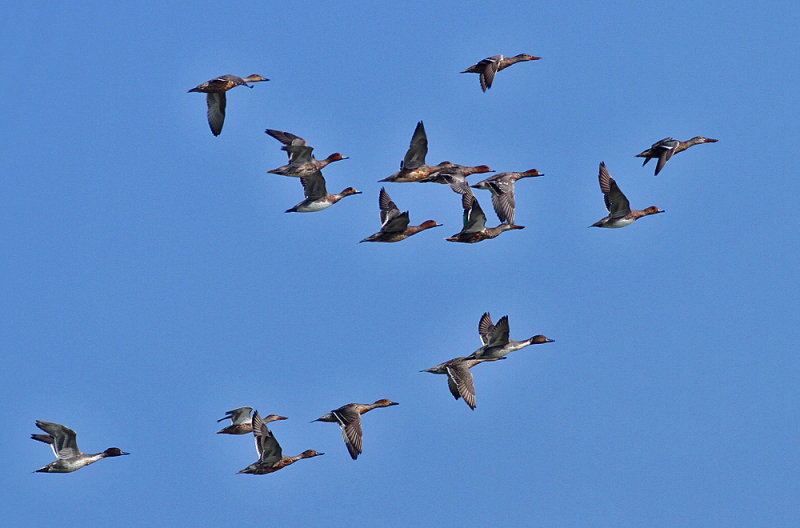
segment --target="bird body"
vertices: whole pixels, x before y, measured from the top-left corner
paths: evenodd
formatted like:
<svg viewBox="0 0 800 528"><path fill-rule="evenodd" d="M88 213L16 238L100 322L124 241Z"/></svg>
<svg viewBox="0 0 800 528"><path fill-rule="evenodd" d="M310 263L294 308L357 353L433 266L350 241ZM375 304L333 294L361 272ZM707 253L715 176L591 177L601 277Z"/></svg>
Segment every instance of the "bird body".
<svg viewBox="0 0 800 528"><path fill-rule="evenodd" d="M248 434L252 432L252 422L251 417L252 407L241 407L227 412L225 416L217 421L220 422L231 418L232 424L218 431L217 434L231 434L235 435ZM267 424L273 421L284 420L288 418L274 414L270 414L262 420Z"/></svg>
<svg viewBox="0 0 800 528"><path fill-rule="evenodd" d="M199 92L207 94L207 115L209 125L214 136L218 136L221 133L224 122L226 109L226 92L234 87L242 85L252 88L247 82L257 82L270 80L257 74L253 74L243 78L233 75L223 75L203 83L187 91L190 92Z"/></svg>
<svg viewBox="0 0 800 528"><path fill-rule="evenodd" d="M604 163L600 162L599 181L601 190L604 195L605 204L609 212L608 216L596 222L588 227L620 228L631 224L636 220L644 216L665 212L663 210L659 210L655 205L642 210L631 209L628 200L619 188L615 181L610 175Z"/></svg>
<svg viewBox="0 0 800 528"><path fill-rule="evenodd" d="M473 377L469 369L478 364L487 361L496 361L503 358L497 358L483 357L479 358L461 357L457 357L438 365L422 371L437 374L443 374L448 376L448 386L451 393L455 399L463 398L469 407L474 410L476 407L476 398Z"/></svg>
<svg viewBox="0 0 800 528"><path fill-rule="evenodd" d="M495 227L485 227L486 218L477 200L471 192L462 195L462 206L464 211L463 220L463 227L461 231L446 239L446 241L468 243L476 243L488 239L494 238L498 236L503 232L509 230L522 229L525 227L506 223L501 224Z"/></svg>
<svg viewBox="0 0 800 528"><path fill-rule="evenodd" d="M350 403L340 407L326 414L314 421L338 423L340 426L345 444L352 459L356 460L359 454L361 454L363 445L363 435L361 423L361 415L376 408L398 405L398 402L393 402L387 399L382 399L370 404Z"/></svg>
<svg viewBox="0 0 800 528"><path fill-rule="evenodd" d="M479 323L479 333L483 346L471 354L468 358L500 358L504 357L510 353L528 346L532 344L539 344L555 341L542 335L537 335L525 340L517 341L509 339L509 330L508 315L501 317L495 326L488 311L481 316Z"/></svg>
<svg viewBox="0 0 800 528"><path fill-rule="evenodd" d="M37 420L35 425L48 434L32 434L30 438L45 443L50 444L56 457L55 461L35 471L37 472L66 473L75 471L93 463L103 458L130 454L115 447L109 448L100 453L88 454L81 452L77 445L75 431L65 426L56 423Z"/></svg>
<svg viewBox="0 0 800 528"><path fill-rule="evenodd" d="M519 54L513 57L507 58L501 54L492 57L488 57L471 66L459 73L476 73L480 75L480 84L483 92L491 88L496 73L518 62L525 61L539 60L542 57L536 57L526 54Z"/></svg>
<svg viewBox="0 0 800 528"><path fill-rule="evenodd" d="M258 460L238 472L246 474L266 474L274 472L292 464L296 461L321 455L325 453L319 453L313 450L307 450L295 456L284 456L281 447L268 427L256 410L252 418L252 424L256 447L259 456Z"/></svg>
<svg viewBox="0 0 800 528"><path fill-rule="evenodd" d="M450 167L446 167L430 174L421 181L426 182L431 182L443 184L449 184L452 190L459 194L466 194L469 190L469 185L466 178L471 174L480 173L493 172L487 165L471 166L464 166L453 163Z"/></svg>
<svg viewBox="0 0 800 528"><path fill-rule="evenodd" d="M428 149L428 142L423 122L419 121L412 136L412 139L409 147L400 166L400 171L380 180L382 182L414 182L421 181L432 173L447 167L453 166L451 162L446 161L434 166L429 166L425 164L425 160Z"/></svg>
<svg viewBox="0 0 800 528"><path fill-rule="evenodd" d="M359 242L397 242L405 239L412 235L429 228L436 227L442 225L437 223L433 220L429 220L418 226L409 226L409 215L408 211L401 213L399 209L382 186L379 196L379 203L381 222L381 230L378 232L363 239Z"/></svg>
<svg viewBox="0 0 800 528"><path fill-rule="evenodd" d="M536 169L531 169L524 172L504 172L496 174L470 187L488 190L492 193L492 199L493 207L500 221L505 223L514 224L515 214L515 182L522 178L531 177L544 176Z"/></svg>
<svg viewBox="0 0 800 528"><path fill-rule="evenodd" d="M308 145L304 139L291 133L269 129L264 132L283 143L281 149L287 152L289 159L289 164L267 171L269 173L293 177L299 177L308 176L320 170L325 167L330 163L348 158L337 152L332 154L323 160L316 160L312 154L314 148Z"/></svg>
<svg viewBox="0 0 800 528"><path fill-rule="evenodd" d="M679 141L671 137L665 138L655 143L648 149L636 155L635 157L644 157L643 166L647 164L649 160L653 158L657 159L657 164L655 170L654 175L658 175L659 173L673 155L683 151L697 144L717 142L719 140L697 136L686 141Z"/></svg>
<svg viewBox="0 0 800 528"><path fill-rule="evenodd" d="M292 212L315 212L323 210L336 203L343 198L355 194L361 194L361 192L352 187L345 188L341 193L328 194L325 181L320 170L318 170L309 175L301 177L301 181L306 199L286 211L287 213Z"/></svg>

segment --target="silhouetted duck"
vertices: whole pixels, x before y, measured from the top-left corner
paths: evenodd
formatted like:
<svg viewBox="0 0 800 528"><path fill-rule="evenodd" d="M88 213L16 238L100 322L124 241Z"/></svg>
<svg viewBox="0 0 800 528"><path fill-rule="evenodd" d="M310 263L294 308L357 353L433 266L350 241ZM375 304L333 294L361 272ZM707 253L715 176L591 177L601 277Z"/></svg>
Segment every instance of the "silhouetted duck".
<svg viewBox="0 0 800 528"><path fill-rule="evenodd" d="M524 172L505 172L499 173L471 186L473 188L489 190L492 194L492 201L494 209L500 221L505 223L514 224L515 214L515 182L520 179L528 177L534 177L545 175L534 168Z"/></svg>
<svg viewBox="0 0 800 528"><path fill-rule="evenodd" d="M281 448L274 436L260 416L257 410L253 416L252 421L253 433L255 438L256 448L260 459L237 473L258 474L266 474L274 472L294 463L298 460L322 455L325 453L319 453L313 450L307 450L300 454L295 456L283 456Z"/></svg>
<svg viewBox="0 0 800 528"><path fill-rule="evenodd" d="M103 458L130 454L115 447L109 448L103 452L95 454L86 454L80 451L77 445L75 431L61 424L36 420L36 426L48 434L32 434L31 438L45 443L50 444L57 459L49 464L35 471L37 472L69 473L91 464Z"/></svg>
<svg viewBox="0 0 800 528"><path fill-rule="evenodd" d="M207 105L208 109L207 114L209 125L213 134L217 136L221 133L225 117L226 103L226 96L225 92L237 86L242 85L252 88L247 82L257 82L270 80L256 74L242 78L232 75L224 75L203 83L187 91L190 92L201 92L207 94Z"/></svg>
<svg viewBox="0 0 800 528"><path fill-rule="evenodd" d="M480 318L478 330L483 346L471 354L468 358L480 358L484 357L493 358L501 358L512 352L528 346L532 344L539 344L555 341L542 335L537 335L522 341L509 340L509 330L508 315L501 317L496 326L493 324L489 313L485 312Z"/></svg>
<svg viewBox="0 0 800 528"><path fill-rule="evenodd" d="M320 170L330 163L348 158L337 152L332 154L323 160L316 160L312 154L313 148L307 144L306 140L288 132L268 129L265 132L285 145L281 149L286 151L289 157L289 164L266 172L288 176L299 177L309 175Z"/></svg>
<svg viewBox="0 0 800 528"><path fill-rule="evenodd" d="M361 415L376 408L398 405L398 402L393 402L387 399L382 399L370 404L350 403L340 407L313 421L339 423L344 441L352 459L356 460L358 456L362 452L363 440L363 436L361 422Z"/></svg>
<svg viewBox="0 0 800 528"><path fill-rule="evenodd" d="M520 54L506 59L502 54L486 58L459 73L476 73L480 75L480 83L483 93L491 87L496 73L518 62L525 61L539 60L542 57L536 57L526 54Z"/></svg>
<svg viewBox="0 0 800 528"><path fill-rule="evenodd" d="M643 167L651 158L657 158L657 163L654 175L658 175L661 170L673 155L683 151L697 144L718 142L718 139L712 139L701 136L697 136L686 141L682 141L676 140L671 137L665 138L655 143L648 149L635 156L636 157L644 157Z"/></svg>
<svg viewBox="0 0 800 528"><path fill-rule="evenodd" d="M485 225L486 218L477 200L470 190L470 192L462 196L462 206L464 211L463 220L463 226L462 231L445 240L454 242L473 243L479 242L483 240L497 237L503 232L509 230L522 229L525 227L506 223L501 224L496 227L487 228Z"/></svg>
<svg viewBox="0 0 800 528"><path fill-rule="evenodd" d="M429 220L418 226L409 226L409 213L406 211L401 213L399 209L382 186L379 196L379 201L381 224L381 230L378 232L363 239L359 242L395 242L403 240L416 233L433 227L442 226L433 220Z"/></svg>
<svg viewBox="0 0 800 528"><path fill-rule="evenodd" d="M599 182L602 193L603 193L606 206L609 211L609 215L588 227L620 228L629 225L639 218L644 216L665 212L654 206L649 207L644 210L631 210L629 202L607 170L605 164L601 161L599 173Z"/></svg>

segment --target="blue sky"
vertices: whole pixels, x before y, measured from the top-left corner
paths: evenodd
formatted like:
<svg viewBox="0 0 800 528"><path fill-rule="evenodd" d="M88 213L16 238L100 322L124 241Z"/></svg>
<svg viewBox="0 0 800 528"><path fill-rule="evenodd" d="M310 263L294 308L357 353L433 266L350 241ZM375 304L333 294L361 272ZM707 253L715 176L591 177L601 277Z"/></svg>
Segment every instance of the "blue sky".
<svg viewBox="0 0 800 528"><path fill-rule="evenodd" d="M796 526L800 519L798 469L798 244L795 202L800 186L793 172L798 134L797 3L748 4L611 2L600 5L410 1L364 7L361 2L253 3L237 8L207 2L109 5L100 2L7 8L0 30L7 83L0 221L3 374L0 392L5 469L0 474L0 497L7 526L174 525L214 526L233 521L281 526L486 526L500 521L507 526ZM460 200L445 185L387 184L387 191L414 224L432 218L445 225L398 244L357 244L379 228L377 181L397 170L417 121L425 121L431 164L445 160L510 172L538 168L546 176L518 183L516 221L527 228L472 246L442 241L461 228ZM509 316L512 339L541 333L556 340L474 368L478 404L475 412L449 395L445 378L418 371L478 348L477 322L483 311ZM298 181L264 173L286 161L266 127L306 137L320 158L338 150L350 158L324 170L330 191L352 186L364 192L318 214L284 214L303 197ZM264 477L234 474L256 459L252 438L214 435L224 411L243 405L290 417L271 428L288 455L312 448L327 454ZM114 445L132 453L66 476L30 473L53 459L47 447L28 439L37 418L75 428L81 449L92 453ZM666 212L617 231L585 228L606 214L596 179L602 160L636 209L657 204ZM364 453L353 463L334 424L308 423L339 405L381 398L401 403L364 416ZM272 81L230 91L225 128L216 139L207 128L204 97L186 90L225 73L266 75ZM719 138L675 156L657 177L634 156L659 138ZM457 73L486 56L524 52L544 58L500 72L485 95L476 76ZM477 196L495 226L487 192Z"/></svg>

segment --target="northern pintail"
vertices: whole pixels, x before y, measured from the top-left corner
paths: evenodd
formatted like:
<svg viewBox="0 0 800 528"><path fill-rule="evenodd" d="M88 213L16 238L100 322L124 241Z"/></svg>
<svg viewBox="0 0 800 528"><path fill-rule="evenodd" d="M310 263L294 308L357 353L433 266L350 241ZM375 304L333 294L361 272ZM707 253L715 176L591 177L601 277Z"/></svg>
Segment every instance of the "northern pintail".
<svg viewBox="0 0 800 528"><path fill-rule="evenodd" d="M655 143L648 149L635 156L636 157L644 157L643 167L652 158L657 158L657 163L654 175L658 175L661 170L673 155L683 151L697 144L718 142L717 139L706 138L702 136L697 136L686 141L682 141L676 140L671 137L665 138Z"/></svg>
<svg viewBox="0 0 800 528"><path fill-rule="evenodd" d="M113 457L130 454L115 447L108 448L103 452L95 454L86 454L80 451L77 445L75 431L61 424L36 420L36 426L48 434L32 434L31 438L45 443L50 444L57 459L49 464L35 471L44 472L67 473L72 472L106 457Z"/></svg>
<svg viewBox="0 0 800 528"><path fill-rule="evenodd" d="M529 61L542 59L537 57L526 54L519 54L513 57L506 58L502 54L486 58L459 73L476 73L480 75L480 83L483 93L491 87L496 73L520 61Z"/></svg>
<svg viewBox="0 0 800 528"><path fill-rule="evenodd" d="M341 428L343 438L351 458L355 461L362 451L363 441L363 436L361 422L361 415L376 408L398 405L398 403L387 399L380 399L371 404L351 403L342 406L313 421L338 423Z"/></svg>
<svg viewBox="0 0 800 528"><path fill-rule="evenodd" d="M448 386L451 393L457 401L461 396L470 408L474 410L476 406L476 398L473 377L469 369L478 364L487 361L495 361L506 358L490 357L473 358L469 357L458 357L431 368L420 371L438 374L444 374L448 376Z"/></svg>
<svg viewBox="0 0 800 528"><path fill-rule="evenodd" d="M534 344L554 342L554 340L547 338L543 335L536 335L528 339L521 341L509 340L509 324L507 315L501 317L496 325L493 324L489 313L485 312L480 319L478 329L481 341L483 346L471 354L468 358L501 358L512 352Z"/></svg>
<svg viewBox="0 0 800 528"><path fill-rule="evenodd" d="M254 412L252 419L253 432L259 459L237 473L258 474L266 474L274 472L294 463L298 460L322 455L325 453L319 453L313 450L307 450L300 454L295 456L283 456L281 447L268 427L257 411Z"/></svg>
<svg viewBox="0 0 800 528"><path fill-rule="evenodd" d="M292 212L313 212L320 211L329 207L339 201L344 197L355 194L361 194L361 192L352 187L345 188L341 193L330 194L327 192L325 180L320 170L318 170L308 175L301 177L301 181L306 199L286 211L287 213Z"/></svg>
<svg viewBox="0 0 800 528"><path fill-rule="evenodd" d="M226 103L226 96L225 92L237 86L242 85L252 88L247 82L257 82L270 80L257 74L253 74L243 78L232 75L224 75L203 83L187 91L190 92L201 92L207 94L207 114L209 125L213 134L217 136L221 133L225 117Z"/></svg>
<svg viewBox="0 0 800 528"><path fill-rule="evenodd" d="M313 157L312 152L314 148L308 145L304 139L291 133L271 129L267 129L265 132L285 145L281 149L286 151L289 157L289 164L266 172L270 173L296 177L306 176L322 169L330 163L348 158L337 152L332 154L323 160L317 160Z"/></svg>
<svg viewBox="0 0 800 528"><path fill-rule="evenodd" d="M466 178L471 174L493 172L487 165L471 166L465 166L454 164L453 165L442 169L432 173L423 179L422 182L431 182L443 184L449 184L452 190L457 193L462 195L469 192L469 185Z"/></svg>
<svg viewBox="0 0 800 528"><path fill-rule="evenodd" d="M485 226L486 218L477 200L471 192L462 195L463 219L463 227L461 231L446 239L447 241L469 243L475 243L487 239L495 238L505 231L510 230L523 229L524 226L503 223L495 227L489 228Z"/></svg>
<svg viewBox="0 0 800 528"><path fill-rule="evenodd" d="M359 242L395 242L403 240L416 233L433 227L442 226L433 220L429 220L418 226L409 226L409 212L407 211L401 213L399 209L382 186L379 196L379 202L381 223L381 227L380 231L363 239Z"/></svg>
<svg viewBox="0 0 800 528"><path fill-rule="evenodd" d="M492 203L495 211L500 221L505 223L514 224L515 214L515 182L520 179L528 177L535 177L545 175L536 169L531 169L524 172L505 172L499 173L471 186L473 188L488 190L492 192Z"/></svg>
<svg viewBox="0 0 800 528"><path fill-rule="evenodd" d="M601 190L604 195L605 204L609 212L609 215L588 227L620 228L629 225L639 218L648 215L665 212L654 205L643 210L639 210L631 209L628 200L619 188L615 181L610 175L604 163L600 162L599 181Z"/></svg>
<svg viewBox="0 0 800 528"><path fill-rule="evenodd" d="M220 422L228 419L232 420L232 424L218 431L217 434L230 434L237 435L248 434L252 432L252 421L251 419L252 407L246 406L225 412L227 415L217 421ZM273 421L284 420L288 418L274 414L272 414L263 419L264 423L269 423Z"/></svg>
<svg viewBox="0 0 800 528"><path fill-rule="evenodd" d="M390 176L378 181L385 182L415 182L420 181L435 171L452 166L452 163L446 161L434 166L429 166L425 164L425 160L428 149L428 144L423 122L419 121L414 131L410 145L400 166L400 171Z"/></svg>

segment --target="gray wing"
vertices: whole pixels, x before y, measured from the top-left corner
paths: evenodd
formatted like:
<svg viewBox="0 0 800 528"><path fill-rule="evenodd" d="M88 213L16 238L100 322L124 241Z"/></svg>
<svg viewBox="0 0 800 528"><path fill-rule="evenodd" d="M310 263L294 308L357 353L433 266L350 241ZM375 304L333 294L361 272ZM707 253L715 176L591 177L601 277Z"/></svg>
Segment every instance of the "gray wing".
<svg viewBox="0 0 800 528"><path fill-rule="evenodd" d="M485 227L486 218L477 200L471 192L468 194L464 194L462 198L462 206L464 211L463 226L462 232L466 233L482 231Z"/></svg>
<svg viewBox="0 0 800 528"><path fill-rule="evenodd" d="M355 410L346 406L332 412L333 416L335 417L341 428L344 441L351 457L354 461L362 451L363 441L363 437L360 414Z"/></svg>
<svg viewBox="0 0 800 528"><path fill-rule="evenodd" d="M312 153L314 149L312 147L304 145L288 145L280 148L288 153L290 164L298 166L311 162L313 158Z"/></svg>
<svg viewBox="0 0 800 528"><path fill-rule="evenodd" d="M488 337L494 326L489 312L485 312L481 317L479 321L478 329L481 341L483 345L486 345L488 341Z"/></svg>
<svg viewBox="0 0 800 528"><path fill-rule="evenodd" d="M209 125L214 136L218 136L221 132L224 124L226 105L226 96L225 92L214 92L210 93L207 93L207 114Z"/></svg>
<svg viewBox="0 0 800 528"><path fill-rule="evenodd" d="M267 129L265 132L272 137L281 142L284 146L297 145L306 145L306 141L302 138L291 133L277 130Z"/></svg>
<svg viewBox="0 0 800 528"><path fill-rule="evenodd" d="M447 183L454 192L463 195L471 192L468 182L462 172L462 167L458 165L452 165L454 166L444 168L434 172L427 177L424 181L428 181L438 183Z"/></svg>
<svg viewBox="0 0 800 528"><path fill-rule="evenodd" d="M81 454L76 441L76 434L74 430L60 424L36 420L36 426L47 433L52 437L53 441L51 446L57 458L62 459L72 458Z"/></svg>
<svg viewBox="0 0 800 528"><path fill-rule="evenodd" d="M666 138L666 139L659 141L653 148L658 157L657 165L655 171L655 175L658 175L661 170L672 156L679 143L679 142L671 138Z"/></svg>
<svg viewBox="0 0 800 528"><path fill-rule="evenodd" d="M487 184L492 193L492 203L496 214L501 222L507 222L513 225L515 216L515 202L514 183L502 180L488 181Z"/></svg>
<svg viewBox="0 0 800 528"><path fill-rule="evenodd" d="M381 231L388 232L393 232L404 231L407 227L409 223L409 217L408 212L401 213L399 209L382 186L379 197L379 201L381 224Z"/></svg>
<svg viewBox="0 0 800 528"><path fill-rule="evenodd" d="M282 459L282 450L280 446L272 433L256 411L253 417L253 430L256 446L260 459L260 463L267 465L272 465Z"/></svg>
<svg viewBox="0 0 800 528"><path fill-rule="evenodd" d="M604 195L605 204L612 218L619 218L625 216L631 212L629 201L621 191L614 180L610 175L603 162L600 165L599 177L600 187Z"/></svg>
<svg viewBox="0 0 800 528"><path fill-rule="evenodd" d="M314 199L323 197L328 194L324 178L322 175L321 171L317 171L307 176L301 177L301 183L304 189L304 194L307 199Z"/></svg>
<svg viewBox="0 0 800 528"><path fill-rule="evenodd" d="M448 377L448 385L452 394L457 400L459 396L473 409L476 407L476 399L473 378L469 369L464 363L451 365L446 368Z"/></svg>
<svg viewBox="0 0 800 528"><path fill-rule="evenodd" d="M483 68L480 76L481 89L485 92L487 88L491 88L495 75L498 71L500 60L500 56L495 56L484 59L478 63L478 66Z"/></svg>
<svg viewBox="0 0 800 528"><path fill-rule="evenodd" d="M418 168L424 165L428 149L427 138L423 123L422 121L419 121L416 127L408 150L401 165L401 169L406 169L408 170Z"/></svg>
<svg viewBox="0 0 800 528"><path fill-rule="evenodd" d="M249 423L251 420L252 407L245 406L227 412L225 417L218 420L218 422L228 419L231 419L233 425L237 425L247 423Z"/></svg>
<svg viewBox="0 0 800 528"><path fill-rule="evenodd" d="M507 344L509 341L509 330L508 315L502 317L494 327L487 333L487 342L484 344L488 347L501 346Z"/></svg>
<svg viewBox="0 0 800 528"><path fill-rule="evenodd" d="M409 215L409 211L404 211L406 212L399 213L395 216L387 220L388 221L381 226L381 231L387 233L402 232L406 230L410 222Z"/></svg>

